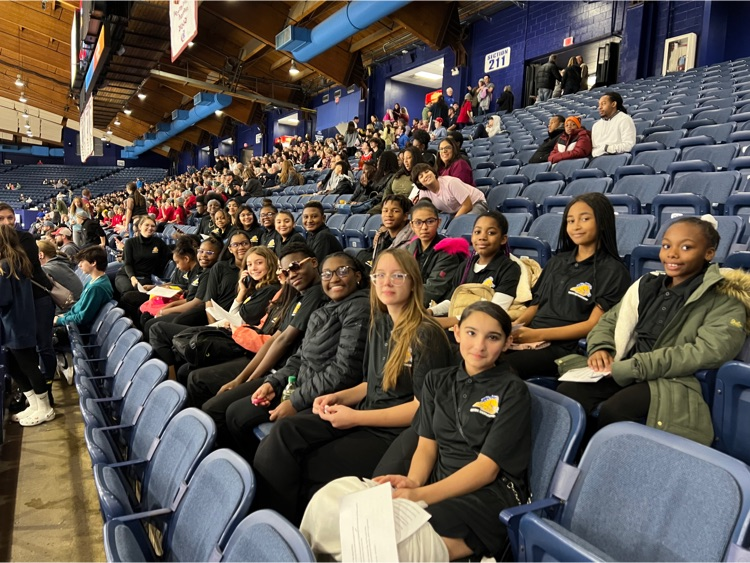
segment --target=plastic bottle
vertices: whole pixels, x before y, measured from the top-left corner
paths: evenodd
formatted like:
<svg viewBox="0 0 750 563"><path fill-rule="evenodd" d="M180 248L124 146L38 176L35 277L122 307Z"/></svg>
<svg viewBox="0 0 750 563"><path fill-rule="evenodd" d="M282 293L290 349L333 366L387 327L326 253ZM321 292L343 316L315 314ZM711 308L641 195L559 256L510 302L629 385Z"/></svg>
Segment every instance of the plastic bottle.
<svg viewBox="0 0 750 563"><path fill-rule="evenodd" d="M289 400L296 388L296 376L288 376L288 382L284 389L282 393L281 402Z"/></svg>

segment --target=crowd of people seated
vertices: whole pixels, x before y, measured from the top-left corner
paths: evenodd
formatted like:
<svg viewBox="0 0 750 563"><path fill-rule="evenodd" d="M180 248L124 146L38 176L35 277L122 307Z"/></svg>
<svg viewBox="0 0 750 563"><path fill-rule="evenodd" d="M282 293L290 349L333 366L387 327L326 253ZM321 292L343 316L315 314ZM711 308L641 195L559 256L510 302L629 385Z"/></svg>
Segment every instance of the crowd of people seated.
<svg viewBox="0 0 750 563"><path fill-rule="evenodd" d="M188 403L205 411L216 422L219 446L232 448L251 463L259 480L256 506L273 508L301 526L316 553L340 558L341 542L336 535L340 496L372 485L361 477L393 485L395 498L427 503L432 518L398 547L406 560L447 560L475 555L501 557L507 538L496 514L529 498L530 395L522 380L542 376L555 378L573 368L590 367L591 383L562 383L557 390L579 401L592 417L589 432L618 421L637 421L707 444L713 439L710 414L694 372L717 367L737 356L747 335L750 277L740 271L724 272L711 263L720 241L713 217L686 217L673 222L659 242L663 272L633 281L618 253L614 209L604 194L577 195L565 206L556 254L544 265L514 256L508 245L508 218L487 206L485 194L474 186L471 164L461 148L463 136L448 126L436 152L429 151L430 133L446 127L441 100L407 133L408 113L397 104L381 123L374 115L363 130L355 121L337 138L313 142L299 138L244 166L233 157L218 157L216 165L151 184L134 181L124 191L93 198L87 193L51 210L32 235L15 231L12 207L0 203L0 323L11 373L30 406L14 416L27 427L55 418L47 387L56 369L52 330L73 321L85 328L103 303L114 297L188 392ZM621 96L609 91L599 98L600 120L587 132L577 116L552 116L548 137L531 160L544 161L629 151L636 137ZM352 210L381 213L382 223L370 248L347 253L326 225L326 212L319 197L352 193ZM294 215L266 198L258 214L246 203L303 182L301 171L320 168L316 194L303 206L299 233ZM472 241L440 235L441 214L473 216ZM70 311L56 311L50 295L52 280L69 288L79 299ZM486 111L495 87L484 78L464 102ZM167 285L178 290L169 300L147 294L173 265ZM274 422L269 434L260 442L252 430L263 422ZM168 245L160 234L171 224L176 242ZM73 272L76 265L88 277L84 286ZM579 349L585 337L588 357Z"/></svg>

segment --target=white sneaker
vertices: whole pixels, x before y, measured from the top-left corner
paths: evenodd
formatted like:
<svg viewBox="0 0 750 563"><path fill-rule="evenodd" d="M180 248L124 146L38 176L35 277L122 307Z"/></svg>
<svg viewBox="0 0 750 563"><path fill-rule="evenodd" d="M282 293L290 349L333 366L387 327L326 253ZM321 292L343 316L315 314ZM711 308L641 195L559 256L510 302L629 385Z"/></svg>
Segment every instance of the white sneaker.
<svg viewBox="0 0 750 563"><path fill-rule="evenodd" d="M39 425L45 422L51 421L55 418L56 414L54 410L55 409L51 409L45 413L44 412L36 411L29 415L19 420L20 425L26 427Z"/></svg>
<svg viewBox="0 0 750 563"><path fill-rule="evenodd" d="M63 374L68 384L69 385L73 385L74 377L74 363L72 354L70 352L66 352L65 355L66 362L66 366L64 370L63 369Z"/></svg>

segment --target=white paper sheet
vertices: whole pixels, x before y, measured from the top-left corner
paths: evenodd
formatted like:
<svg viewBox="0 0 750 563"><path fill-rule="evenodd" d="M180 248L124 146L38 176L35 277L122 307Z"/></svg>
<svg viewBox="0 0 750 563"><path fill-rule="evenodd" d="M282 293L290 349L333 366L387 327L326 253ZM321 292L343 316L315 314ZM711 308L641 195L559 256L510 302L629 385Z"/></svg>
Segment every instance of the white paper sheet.
<svg viewBox="0 0 750 563"><path fill-rule="evenodd" d="M228 321L232 326L239 327L244 324L242 317L237 313L230 313L224 309L213 300L211 300L210 313L217 321Z"/></svg>
<svg viewBox="0 0 750 563"><path fill-rule="evenodd" d="M560 377L558 381L563 381L585 383L593 383L598 381L611 372L597 372L588 367L583 367L570 370Z"/></svg>
<svg viewBox="0 0 750 563"><path fill-rule="evenodd" d="M148 295L162 297L167 298L171 298L182 292L180 289L175 289L168 287L157 286L147 292Z"/></svg>
<svg viewBox="0 0 750 563"><path fill-rule="evenodd" d="M148 293L147 291L140 282L138 282L136 287L139 292L144 293Z"/></svg>
<svg viewBox="0 0 750 563"><path fill-rule="evenodd" d="M389 484L384 484L348 495L341 500L340 521L340 532L342 555L342 560L347 563L374 562L398 562L398 554L393 513L392 488Z"/></svg>

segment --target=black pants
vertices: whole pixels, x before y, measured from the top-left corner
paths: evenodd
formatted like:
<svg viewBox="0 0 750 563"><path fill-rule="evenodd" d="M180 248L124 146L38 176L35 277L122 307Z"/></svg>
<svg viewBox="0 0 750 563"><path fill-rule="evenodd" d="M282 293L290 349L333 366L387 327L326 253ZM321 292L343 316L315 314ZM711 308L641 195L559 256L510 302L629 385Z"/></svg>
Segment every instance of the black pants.
<svg viewBox="0 0 750 563"><path fill-rule="evenodd" d="M558 386L557 391L579 402L583 407L586 413L590 414L600 404L599 413L592 430L597 429L616 422L627 421L642 422L647 417L650 404L650 392L648 383L644 382L633 384L622 388L612 377L605 377L595 383L581 383L563 382Z"/></svg>
<svg viewBox="0 0 750 563"><path fill-rule="evenodd" d="M200 408L212 417L216 423L220 435L225 428L226 412L230 405L237 400L251 396L255 389L250 390L256 382L246 382L234 389L217 395L220 388L234 379L248 364L250 359L243 357L219 365L196 369L190 372L187 379L188 399L188 405Z"/></svg>
<svg viewBox="0 0 750 563"><path fill-rule="evenodd" d="M375 469L373 473L373 477L388 475L408 475L412 459L418 444L419 437L413 427L409 427L402 432L393 442L383 456Z"/></svg>
<svg viewBox="0 0 750 563"><path fill-rule="evenodd" d="M155 356L163 361L168 365L175 365L178 361L172 346L172 341L175 336L187 328L191 328L189 326L166 322L159 321L150 325L148 333L148 341L152 346Z"/></svg>
<svg viewBox="0 0 750 563"><path fill-rule="evenodd" d="M367 428L337 429L321 419L309 409L275 423L271 432L259 445L253 465L260 480L256 504L260 508L273 508L298 525L309 500L316 491L334 479L346 476L370 477L381 458L393 441L393 436L377 433Z"/></svg>
<svg viewBox="0 0 750 563"><path fill-rule="evenodd" d="M41 365L45 380L51 382L53 380L56 369L56 357L53 342L53 322L55 314L55 305L49 295L45 295L34 300L35 314L36 338L36 350L38 353L38 357L37 361L41 360Z"/></svg>
<svg viewBox="0 0 750 563"><path fill-rule="evenodd" d="M248 462L252 463L259 443L253 432L254 428L260 424L269 421L269 411L277 407L280 402L280 395L277 395L269 406L257 406L252 403L251 398L247 396L235 401L226 409L225 420L226 437L217 436L229 447L244 457ZM265 379L259 378L248 383L247 388L251 395L264 383Z"/></svg>
<svg viewBox="0 0 750 563"><path fill-rule="evenodd" d="M503 356L508 362L517 372L522 379L527 379L540 376L555 377L559 376L557 365L554 360L575 352L575 348L555 345L553 344L546 348L535 350L512 351L507 353Z"/></svg>
<svg viewBox="0 0 750 563"><path fill-rule="evenodd" d="M16 382L21 391L25 393L33 390L35 394L43 394L47 393L47 385L45 379L40 370L39 365L39 356L35 348L25 348L23 349L8 349L7 360L9 373Z"/></svg>
<svg viewBox="0 0 750 563"><path fill-rule="evenodd" d="M135 327L142 330L141 319L142 314L139 307L149 300L149 295L136 291L130 291L121 295L119 303L123 310L126 317L130 318L133 322Z"/></svg>

